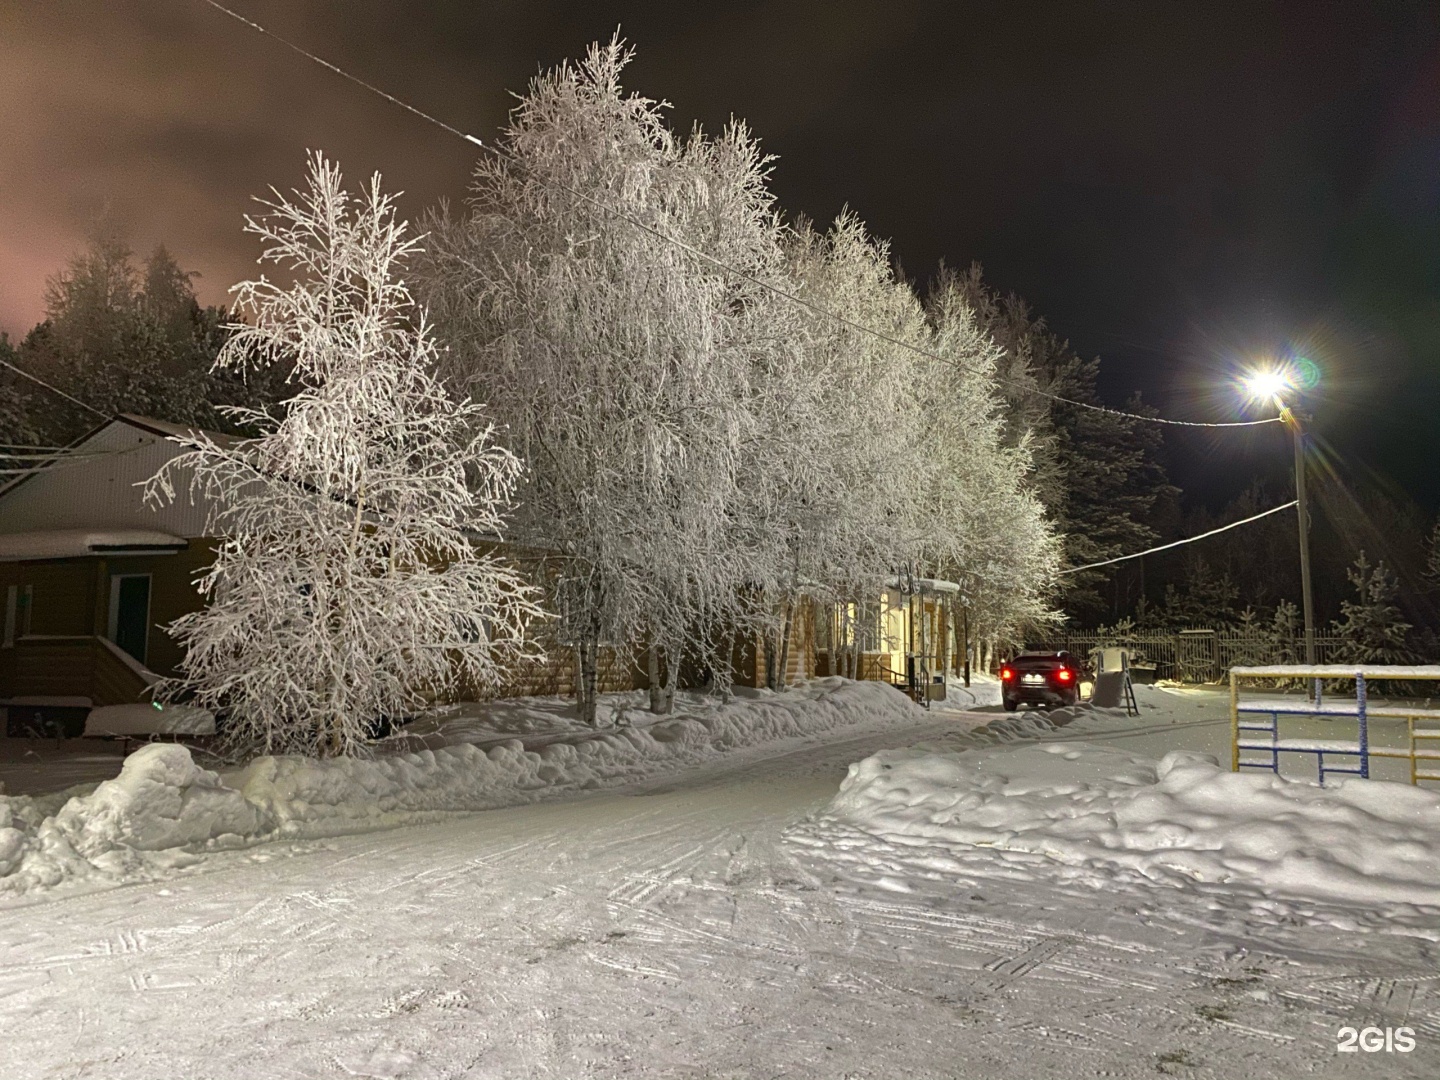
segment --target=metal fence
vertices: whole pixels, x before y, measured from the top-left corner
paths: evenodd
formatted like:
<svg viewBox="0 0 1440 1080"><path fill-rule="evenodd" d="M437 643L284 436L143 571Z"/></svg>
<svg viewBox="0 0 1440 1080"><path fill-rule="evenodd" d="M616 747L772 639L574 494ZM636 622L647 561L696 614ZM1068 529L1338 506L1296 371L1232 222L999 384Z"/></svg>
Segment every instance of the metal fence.
<svg viewBox="0 0 1440 1080"><path fill-rule="evenodd" d="M1194 629L1184 631L1138 632L1124 635L1096 632L1055 632L1033 644L1050 649L1063 649L1079 656L1088 656L1099 647L1124 647L1130 649L1133 662L1138 665L1154 665L1156 678L1192 683L1219 682L1231 666L1305 663L1306 659L1304 636L1282 637L1268 633L1259 634L1228 630ZM1332 635L1316 635L1316 664L1344 662L1342 639Z"/></svg>

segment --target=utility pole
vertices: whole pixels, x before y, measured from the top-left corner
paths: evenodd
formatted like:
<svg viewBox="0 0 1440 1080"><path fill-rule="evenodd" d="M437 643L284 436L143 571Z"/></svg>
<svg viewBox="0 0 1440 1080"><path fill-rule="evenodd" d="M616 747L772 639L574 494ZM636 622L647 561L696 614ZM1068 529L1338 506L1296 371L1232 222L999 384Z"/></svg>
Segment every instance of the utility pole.
<svg viewBox="0 0 1440 1080"><path fill-rule="evenodd" d="M1305 641L1305 663L1313 668L1316 664L1313 601L1309 549L1309 517L1306 488L1305 417L1292 407L1284 407L1279 416L1292 433L1294 449L1295 486L1298 513L1302 599Z"/></svg>

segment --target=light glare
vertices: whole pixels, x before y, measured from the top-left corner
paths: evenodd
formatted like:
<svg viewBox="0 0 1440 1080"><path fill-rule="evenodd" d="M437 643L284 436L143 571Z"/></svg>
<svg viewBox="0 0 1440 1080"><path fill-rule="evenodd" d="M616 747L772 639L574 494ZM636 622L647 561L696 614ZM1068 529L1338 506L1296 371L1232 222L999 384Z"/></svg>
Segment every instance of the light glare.
<svg viewBox="0 0 1440 1080"><path fill-rule="evenodd" d="M1241 383L1246 392L1256 401L1274 401L1278 403L1282 392L1293 389L1294 385L1288 373L1281 370L1270 369L1253 372L1241 379Z"/></svg>

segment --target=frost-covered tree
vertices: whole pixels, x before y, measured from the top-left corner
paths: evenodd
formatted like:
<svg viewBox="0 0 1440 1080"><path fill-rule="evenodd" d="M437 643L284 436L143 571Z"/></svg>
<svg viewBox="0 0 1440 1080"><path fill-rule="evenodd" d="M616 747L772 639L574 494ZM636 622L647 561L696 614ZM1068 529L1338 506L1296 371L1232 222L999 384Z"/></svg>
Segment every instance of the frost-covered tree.
<svg viewBox="0 0 1440 1080"><path fill-rule="evenodd" d="M767 684L779 688L788 659L789 623L801 593L863 606L878 597L890 579L918 554L919 535L910 490L920 435L911 350L886 338L921 346L926 338L925 313L909 286L895 278L886 245L873 239L856 216L845 212L823 235L802 220L790 234L786 246L792 290L810 306L792 311L793 346L770 357L755 404L757 438L749 456L753 489L750 511L765 546L765 591L775 599L777 610L767 654ZM882 331L883 338L859 328Z"/></svg>
<svg viewBox="0 0 1440 1080"><path fill-rule="evenodd" d="M1033 458L1030 438L1007 439L1006 416L996 370L1005 353L990 336L956 277L942 272L929 298L930 356L916 357L914 376L922 424L913 491L922 538L921 562L933 573L959 582L973 637L996 640L1023 637L1025 631L1055 619L1046 601L1057 580L1062 545L1032 482Z"/></svg>
<svg viewBox="0 0 1440 1080"><path fill-rule="evenodd" d="M277 264L289 286L261 278L236 285L237 307L253 321L235 324L217 363L243 371L288 362L298 387L276 421L256 411L237 417L262 431L256 439L220 442L203 436L148 484L150 497L172 499L183 485L212 501L211 535L220 536L215 560L197 583L209 604L172 624L171 631L187 648L182 677L168 691L224 713L231 739L244 746L328 756L359 751L378 720L412 714L441 697L494 685L506 664L522 654L525 622L538 612L516 568L485 548L494 544L521 464L497 444L482 407L452 398L431 373L438 352L423 310L415 306L400 273L419 249L376 177L358 198L345 193L338 169L317 154L310 161L308 190L261 203L267 211L245 224L263 243L262 261Z"/></svg>
<svg viewBox="0 0 1440 1080"><path fill-rule="evenodd" d="M1413 654L1407 643L1407 632L1412 628L1402 617L1398 602L1398 582L1383 560L1372 566L1362 550L1346 575L1355 590L1355 599L1341 601L1342 618L1334 623L1334 632L1342 638L1343 658L1347 661L1371 664L1401 664L1413 661Z"/></svg>
<svg viewBox="0 0 1440 1080"><path fill-rule="evenodd" d="M997 363L1006 407L1006 443L1028 442L1035 462L1030 482L1063 540L1065 562L1076 567L1142 549L1156 540L1153 521L1157 508L1176 495L1158 459L1161 442L1158 426L1072 403L1102 404L1097 391L1100 359L1084 359L1016 294L1002 295L986 284L977 265L964 274L948 274L950 286L960 291L1003 353ZM1064 575L1062 600L1068 614L1095 616L1103 605L1099 591L1115 570L1105 568ZM1153 412L1136 397L1124 406L1127 412L1147 415Z"/></svg>
<svg viewBox="0 0 1440 1080"><path fill-rule="evenodd" d="M1028 439L1007 445L995 369L1002 355L951 276L943 275L927 309L894 271L885 245L872 239L855 216L844 213L823 237L801 222L789 246L795 289L814 307L802 323L800 376L787 382L782 416L768 426L779 448L775 486L788 497L779 501L772 536L788 538L796 581L818 583L831 598L858 604L880 593L897 575L945 577L959 581L975 633L1003 637L1050 616L1043 597L1054 581L1059 549L1030 483L1031 457Z"/></svg>
<svg viewBox="0 0 1440 1080"><path fill-rule="evenodd" d="M536 79L518 106L497 153L477 165L470 212L461 219L436 221L436 251L427 271L432 308L453 346L441 368L450 384L483 397L506 419L505 444L528 464L515 522L516 538L545 557L544 576L560 642L577 650L579 714L594 721L599 649L604 643L626 651L648 642L656 709L663 712L684 652L723 667L722 632L751 617L745 602L757 573L757 552L736 540L747 518L740 510L754 353L777 334L764 291L695 254L696 250L761 277L778 272L777 224L764 183L765 163L744 128L734 125L718 138L673 136L657 103L622 90L619 77L631 53L614 39L576 65L564 65Z"/></svg>

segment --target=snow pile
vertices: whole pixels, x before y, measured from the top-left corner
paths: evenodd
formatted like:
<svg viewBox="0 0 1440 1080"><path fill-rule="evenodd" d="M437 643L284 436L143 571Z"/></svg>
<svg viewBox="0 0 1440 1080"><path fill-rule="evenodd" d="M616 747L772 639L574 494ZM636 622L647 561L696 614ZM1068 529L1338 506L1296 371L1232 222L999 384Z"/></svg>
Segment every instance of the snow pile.
<svg viewBox="0 0 1440 1080"><path fill-rule="evenodd" d="M606 787L701 763L719 755L772 742L820 736L835 729L912 723L924 717L919 707L885 684L820 679L782 694L748 690L726 705L702 699L691 713L641 727L586 732L585 737L529 751L515 738L487 749L468 743L368 759L260 758L234 773L221 775L199 768L181 744L150 744L127 758L120 776L57 806L56 800L0 796L0 891L22 892L71 878L95 876L123 879L154 858L140 854L230 847L280 838L311 839L430 820L441 814L514 805L552 795ZM1004 737L1015 738L1025 729L1006 719Z"/></svg>
<svg viewBox="0 0 1440 1080"><path fill-rule="evenodd" d="M201 846L234 846L274 831L274 823L264 810L224 783L217 774L197 767L185 746L153 743L128 756L119 776L96 786L90 793L70 798L53 814L45 813L41 799L0 799L0 851L0 888L14 892L56 884L67 877L101 875L122 876L139 863L135 853Z"/></svg>
<svg viewBox="0 0 1440 1080"><path fill-rule="evenodd" d="M932 869L973 869L977 859L1035 865L1036 855L1051 861L1056 876L1104 888L1118 879L1174 885L1202 884L1252 888L1265 895L1353 905L1401 904L1440 908L1440 793L1380 781L1353 781L1331 787L1286 780L1270 774L1223 772L1209 756L1177 750L1158 761L1113 749L1061 742L1043 746L960 754L886 750L855 765L817 827L820 844L835 825L901 847L928 848ZM934 853L934 847L947 848L959 861Z"/></svg>
<svg viewBox="0 0 1440 1080"><path fill-rule="evenodd" d="M530 801L545 795L601 788L700 763L719 755L766 743L819 735L840 727L913 722L921 716L918 706L886 685L819 679L780 695L756 690L725 704L702 705L694 712L645 726L586 732L586 737L527 750L518 738L484 749L469 742L367 760L276 757L258 759L230 781L251 801L273 815L285 837L318 837L408 823L434 813L487 809Z"/></svg>

